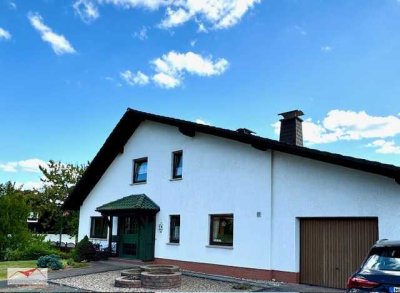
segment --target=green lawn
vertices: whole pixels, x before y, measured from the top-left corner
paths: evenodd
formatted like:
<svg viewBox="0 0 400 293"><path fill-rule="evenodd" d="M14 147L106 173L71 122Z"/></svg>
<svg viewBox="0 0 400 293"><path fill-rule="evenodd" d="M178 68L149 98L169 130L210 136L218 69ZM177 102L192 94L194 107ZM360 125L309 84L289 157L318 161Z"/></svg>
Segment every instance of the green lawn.
<svg viewBox="0 0 400 293"><path fill-rule="evenodd" d="M17 267L18 268L35 268L36 266L36 260L30 260L26 261L1 261L0 264L0 280L6 279L7 277L7 268Z"/></svg>

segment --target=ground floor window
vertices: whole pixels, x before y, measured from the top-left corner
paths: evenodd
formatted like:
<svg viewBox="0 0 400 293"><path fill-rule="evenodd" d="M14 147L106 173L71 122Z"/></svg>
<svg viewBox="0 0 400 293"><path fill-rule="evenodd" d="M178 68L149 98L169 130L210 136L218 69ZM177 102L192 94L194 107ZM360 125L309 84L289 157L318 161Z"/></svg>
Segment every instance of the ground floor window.
<svg viewBox="0 0 400 293"><path fill-rule="evenodd" d="M223 215L210 215L210 245L216 245L233 246L233 223L234 219L233 214L225 214Z"/></svg>
<svg viewBox="0 0 400 293"><path fill-rule="evenodd" d="M91 217L91 224L90 237L93 238L107 238L107 230L108 228L107 223L105 218L101 217Z"/></svg>
<svg viewBox="0 0 400 293"><path fill-rule="evenodd" d="M172 243L179 243L180 239L180 215L171 215L170 218L170 237L169 242Z"/></svg>

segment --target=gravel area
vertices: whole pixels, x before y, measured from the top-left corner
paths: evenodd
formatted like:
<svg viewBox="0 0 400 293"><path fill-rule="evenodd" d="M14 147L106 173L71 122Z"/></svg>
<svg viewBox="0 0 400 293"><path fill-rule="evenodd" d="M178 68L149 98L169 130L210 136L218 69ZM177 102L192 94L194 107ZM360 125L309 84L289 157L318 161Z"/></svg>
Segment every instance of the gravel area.
<svg viewBox="0 0 400 293"><path fill-rule="evenodd" d="M99 292L147 292L151 291L158 292L182 292L180 291L189 292L223 292L244 291L242 290L236 290L232 288L236 283L221 281L216 281L202 278L186 276L182 275L182 283L181 288L157 290L151 290L143 288L131 289L114 287L115 278L120 276L121 271L111 271L109 272L86 275L75 277L52 280L52 282L77 288ZM255 291L261 289L262 287L253 286L249 291Z"/></svg>

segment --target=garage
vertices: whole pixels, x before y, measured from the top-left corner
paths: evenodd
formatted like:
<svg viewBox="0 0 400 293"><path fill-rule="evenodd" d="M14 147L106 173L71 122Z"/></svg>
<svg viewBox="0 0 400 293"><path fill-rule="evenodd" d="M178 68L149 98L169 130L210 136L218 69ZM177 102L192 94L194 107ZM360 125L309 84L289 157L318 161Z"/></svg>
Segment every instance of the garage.
<svg viewBox="0 0 400 293"><path fill-rule="evenodd" d="M373 244L378 240L378 218L302 218L300 221L300 283L337 288L345 288L348 277L357 269Z"/></svg>

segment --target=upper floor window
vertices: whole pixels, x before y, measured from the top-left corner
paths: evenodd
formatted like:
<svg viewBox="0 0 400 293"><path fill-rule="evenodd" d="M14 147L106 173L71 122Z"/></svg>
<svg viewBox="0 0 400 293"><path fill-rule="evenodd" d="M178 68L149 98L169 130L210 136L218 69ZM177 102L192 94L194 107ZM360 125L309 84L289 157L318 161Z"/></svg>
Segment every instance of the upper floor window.
<svg viewBox="0 0 400 293"><path fill-rule="evenodd" d="M147 180L147 162L148 162L147 158L140 158L142 159L138 159L134 160L134 166L133 183L137 183L146 182Z"/></svg>
<svg viewBox="0 0 400 293"><path fill-rule="evenodd" d="M172 161L173 159L172 174L172 178L174 179L178 179L182 178L182 172L183 156L183 152L181 151L175 151L177 152L173 152Z"/></svg>
<svg viewBox="0 0 400 293"><path fill-rule="evenodd" d="M179 243L180 237L180 215L171 215L170 218L170 237L169 242L172 243Z"/></svg>
<svg viewBox="0 0 400 293"><path fill-rule="evenodd" d="M106 220L102 217L91 217L91 222L90 237L93 238L107 238L107 232L108 228Z"/></svg>
<svg viewBox="0 0 400 293"><path fill-rule="evenodd" d="M210 215L210 245L214 245L233 246L233 221L234 219L233 214L227 214L225 215Z"/></svg>

